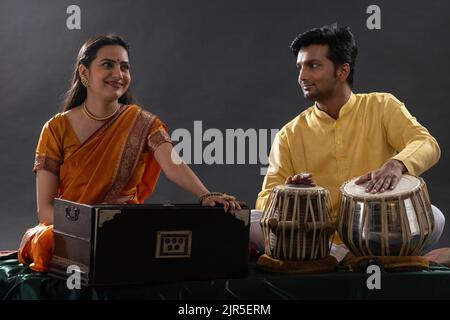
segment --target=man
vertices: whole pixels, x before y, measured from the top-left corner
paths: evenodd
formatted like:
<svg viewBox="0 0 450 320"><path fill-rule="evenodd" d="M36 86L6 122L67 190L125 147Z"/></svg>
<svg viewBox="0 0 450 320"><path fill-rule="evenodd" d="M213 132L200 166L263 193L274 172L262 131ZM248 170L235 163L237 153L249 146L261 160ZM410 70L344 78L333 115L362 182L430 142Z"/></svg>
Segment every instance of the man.
<svg viewBox="0 0 450 320"><path fill-rule="evenodd" d="M407 173L418 176L438 162L440 155L440 150L437 142L424 127L419 124L410 114L404 105L391 94L385 93L353 94L352 89L357 47L350 28L324 27L310 30L298 36L291 44L291 49L297 58L297 67L299 71L298 82L306 99L316 102L313 106L304 111L281 129L274 140L269 158L269 168L256 203L256 210L263 211L268 203L270 192L273 187L286 183L320 185L330 191L333 213L335 217L339 204L339 188L345 181L358 176L357 184L367 183L366 192L373 193L381 193L395 188L403 174ZM437 223L437 227L429 245L435 244L441 235L445 220L442 214L437 208L433 208Z"/></svg>

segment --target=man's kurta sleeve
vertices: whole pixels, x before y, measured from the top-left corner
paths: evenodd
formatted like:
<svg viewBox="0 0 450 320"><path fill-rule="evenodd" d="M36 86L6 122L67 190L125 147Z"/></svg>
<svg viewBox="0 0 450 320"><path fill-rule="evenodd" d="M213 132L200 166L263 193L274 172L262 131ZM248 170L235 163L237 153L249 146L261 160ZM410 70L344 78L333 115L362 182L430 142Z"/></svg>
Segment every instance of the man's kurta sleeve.
<svg viewBox="0 0 450 320"><path fill-rule="evenodd" d="M399 152L392 158L403 162L409 173L418 176L430 168L438 162L441 152L438 144L436 140L428 131L425 127L424 127L409 113L404 104L399 101L391 95L386 102L384 112L384 123L388 141L393 148Z"/></svg>

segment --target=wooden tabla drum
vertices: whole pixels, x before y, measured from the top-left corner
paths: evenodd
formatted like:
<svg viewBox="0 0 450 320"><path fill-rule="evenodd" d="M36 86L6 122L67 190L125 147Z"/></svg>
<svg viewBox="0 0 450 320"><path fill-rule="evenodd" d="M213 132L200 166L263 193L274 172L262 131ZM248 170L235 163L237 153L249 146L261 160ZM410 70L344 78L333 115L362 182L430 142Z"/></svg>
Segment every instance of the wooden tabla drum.
<svg viewBox="0 0 450 320"><path fill-rule="evenodd" d="M341 195L337 226L339 235L351 252L357 256L404 256L417 255L424 246L427 239L431 234L434 227L434 218L428 193L424 180L410 175L403 175L400 181L394 190L390 190L383 193L373 194L364 192L366 185L355 185L356 178L343 184L340 189Z"/></svg>
<svg viewBox="0 0 450 320"><path fill-rule="evenodd" d="M330 211L329 194L327 190L321 187L310 187L302 185L281 185L272 189L269 199L269 203L261 219L261 227L265 244L265 254L273 258L281 260L306 261L321 259L329 255L330 251L330 237L334 232L335 228L330 216Z"/></svg>

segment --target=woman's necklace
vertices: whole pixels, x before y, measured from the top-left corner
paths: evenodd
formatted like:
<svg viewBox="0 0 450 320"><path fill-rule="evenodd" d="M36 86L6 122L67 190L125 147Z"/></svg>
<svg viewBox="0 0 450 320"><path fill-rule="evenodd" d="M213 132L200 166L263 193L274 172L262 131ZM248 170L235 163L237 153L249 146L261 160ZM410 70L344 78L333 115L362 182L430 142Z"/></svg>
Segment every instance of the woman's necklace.
<svg viewBox="0 0 450 320"><path fill-rule="evenodd" d="M103 117L97 117L93 115L93 114L89 112L86 105L86 101L84 101L83 106L82 108L85 115L90 118L97 121L103 121L112 118L119 110L119 104L117 107L115 111L110 115Z"/></svg>

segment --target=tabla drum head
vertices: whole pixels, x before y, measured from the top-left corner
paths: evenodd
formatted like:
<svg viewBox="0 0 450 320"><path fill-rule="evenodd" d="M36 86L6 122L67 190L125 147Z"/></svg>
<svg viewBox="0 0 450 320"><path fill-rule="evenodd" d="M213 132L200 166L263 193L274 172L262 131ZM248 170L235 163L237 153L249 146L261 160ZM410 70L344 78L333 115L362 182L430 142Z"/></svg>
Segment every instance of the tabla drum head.
<svg viewBox="0 0 450 320"><path fill-rule="evenodd" d="M356 197L373 198L379 198L380 196L384 197L397 196L407 193L417 189L422 184L419 178L409 175L403 175L394 190L388 190L382 193L376 193L374 194L366 192L365 190L367 186L368 182L361 185L354 184L358 177L351 180L344 185L343 190L346 194Z"/></svg>

